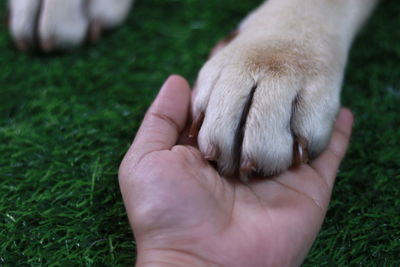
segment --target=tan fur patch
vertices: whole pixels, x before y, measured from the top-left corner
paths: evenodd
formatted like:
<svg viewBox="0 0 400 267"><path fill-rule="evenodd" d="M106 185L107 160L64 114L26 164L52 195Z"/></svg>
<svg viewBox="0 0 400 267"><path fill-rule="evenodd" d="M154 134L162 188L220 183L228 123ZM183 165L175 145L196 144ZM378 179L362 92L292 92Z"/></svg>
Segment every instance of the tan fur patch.
<svg viewBox="0 0 400 267"><path fill-rule="evenodd" d="M320 74L326 69L323 63L319 60L317 55L310 50L308 50L294 44L283 43L283 44L276 45L252 49L247 60L249 68L258 71L268 71L268 74L276 77L289 76L293 75L298 77L313 76Z"/></svg>

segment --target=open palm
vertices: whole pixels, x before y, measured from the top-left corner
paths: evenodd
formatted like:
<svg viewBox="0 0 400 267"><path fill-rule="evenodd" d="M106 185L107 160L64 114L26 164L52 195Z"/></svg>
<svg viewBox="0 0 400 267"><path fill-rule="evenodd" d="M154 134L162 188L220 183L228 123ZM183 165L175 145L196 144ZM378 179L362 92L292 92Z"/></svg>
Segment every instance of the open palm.
<svg viewBox="0 0 400 267"><path fill-rule="evenodd" d="M337 168L346 150L352 123L352 114L348 111L342 110L337 120L330 145L322 155L308 165L304 164L271 178L265 179L254 178L248 183L243 183L236 179L221 177L215 169L202 156L198 149L188 143L183 132L187 121L189 106L190 91L186 82L178 76L172 76L166 83L147 114L131 148L126 155L120 167L120 185L130 222L135 235L138 247L138 265L227 266L297 266L301 263L312 244L319 230L326 212Z"/></svg>

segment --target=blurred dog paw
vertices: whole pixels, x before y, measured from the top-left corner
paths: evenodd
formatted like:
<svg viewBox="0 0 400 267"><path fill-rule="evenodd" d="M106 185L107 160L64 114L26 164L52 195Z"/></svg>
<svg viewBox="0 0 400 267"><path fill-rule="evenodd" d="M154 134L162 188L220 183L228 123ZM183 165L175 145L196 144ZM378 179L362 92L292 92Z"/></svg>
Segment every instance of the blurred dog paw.
<svg viewBox="0 0 400 267"><path fill-rule="evenodd" d="M56 50L64 50L73 48L83 43L88 38L93 42L98 40L103 30L110 29L119 25L126 17L134 0L25 0L9 0L9 29L16 46L21 50L25 51L34 47L38 47L45 52L50 52Z"/></svg>

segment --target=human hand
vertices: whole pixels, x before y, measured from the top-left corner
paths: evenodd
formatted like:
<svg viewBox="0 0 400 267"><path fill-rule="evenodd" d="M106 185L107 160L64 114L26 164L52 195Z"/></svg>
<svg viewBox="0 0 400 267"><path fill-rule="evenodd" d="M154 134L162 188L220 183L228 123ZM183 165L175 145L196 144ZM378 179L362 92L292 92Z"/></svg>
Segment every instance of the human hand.
<svg viewBox="0 0 400 267"><path fill-rule="evenodd" d="M196 147L187 144L184 131L188 120L190 96L189 86L183 78L176 76L171 76L164 85L156 99L148 111L133 143L122 162L119 171L120 186L130 223L136 239L138 252L137 266L297 266L301 264L316 237L325 216L338 167L346 151L354 118L349 110L342 109L336 121L331 141L328 147L319 157L307 164L303 164L274 177L265 179L251 179L247 184L220 176L213 166L206 161Z"/></svg>

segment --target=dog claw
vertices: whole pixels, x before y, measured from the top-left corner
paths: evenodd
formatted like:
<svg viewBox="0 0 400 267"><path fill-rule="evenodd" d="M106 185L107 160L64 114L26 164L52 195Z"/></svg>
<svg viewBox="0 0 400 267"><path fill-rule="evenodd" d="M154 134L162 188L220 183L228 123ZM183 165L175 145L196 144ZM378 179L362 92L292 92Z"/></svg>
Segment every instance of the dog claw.
<svg viewBox="0 0 400 267"><path fill-rule="evenodd" d="M254 161L246 159L247 160L244 160L240 167L239 171L242 172L250 173L251 172L256 172L257 168L256 167L256 163L255 165Z"/></svg>
<svg viewBox="0 0 400 267"><path fill-rule="evenodd" d="M239 33L239 31L238 30L234 30L224 38L217 43L211 51L210 55L208 56L210 57L217 53L218 52L232 41L234 40Z"/></svg>
<svg viewBox="0 0 400 267"><path fill-rule="evenodd" d="M215 145L209 145L207 148L205 153L204 158L209 161L216 161L218 159L219 155L219 150L217 146Z"/></svg>
<svg viewBox="0 0 400 267"><path fill-rule="evenodd" d="M196 138L199 132L205 116L204 112L201 112L193 121L189 131L189 138Z"/></svg>
<svg viewBox="0 0 400 267"><path fill-rule="evenodd" d="M90 26L89 33L89 38L90 42L95 43L100 39L103 29L102 25L98 20L94 20L91 24Z"/></svg>
<svg viewBox="0 0 400 267"><path fill-rule="evenodd" d="M45 52L50 52L54 51L55 47L54 41L52 40L47 40L40 43L40 45L41 49Z"/></svg>
<svg viewBox="0 0 400 267"><path fill-rule="evenodd" d="M254 161L247 159L245 159L242 163L239 169L239 177L242 182L247 183L249 180L250 175L252 175L252 173L256 173L257 172L257 168L255 163L254 162Z"/></svg>
<svg viewBox="0 0 400 267"><path fill-rule="evenodd" d="M16 39L15 42L16 47L21 51L27 51L29 48L29 46L27 41L23 39Z"/></svg>
<svg viewBox="0 0 400 267"><path fill-rule="evenodd" d="M304 163L308 163L309 161L308 145L308 141L303 137L296 137L295 140L293 150L293 166L297 166L302 164Z"/></svg>

